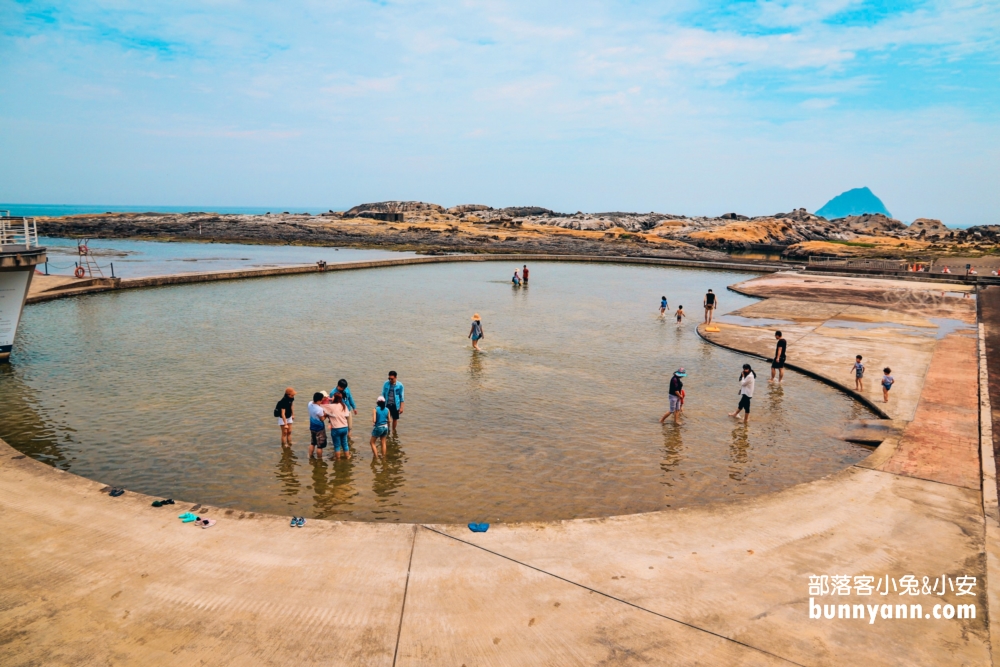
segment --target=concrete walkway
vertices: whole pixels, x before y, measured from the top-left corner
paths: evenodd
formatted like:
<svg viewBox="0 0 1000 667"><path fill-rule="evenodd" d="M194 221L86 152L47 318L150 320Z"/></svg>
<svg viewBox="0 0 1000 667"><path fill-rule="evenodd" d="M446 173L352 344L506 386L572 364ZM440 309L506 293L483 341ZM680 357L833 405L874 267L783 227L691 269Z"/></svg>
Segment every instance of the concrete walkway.
<svg viewBox="0 0 1000 667"><path fill-rule="evenodd" d="M483 535L461 526L378 525L314 520L293 530L283 518L191 505L151 508L151 498L132 493L110 499L100 484L53 469L0 444L0 653L3 665L146 665L592 665L990 665L984 516L973 443L978 381L976 338L960 327L944 334L921 324L944 309L964 324L972 301L903 293L882 321L866 311L850 311L863 322L899 324L845 329L837 289L814 285L810 298L784 296L743 309L740 324L723 325L717 343L770 355L774 319L800 326L789 344L789 360L829 380L854 385L848 370L855 351L892 365L898 382L887 410L907 424L863 463L823 479L745 502L593 520L493 526ZM873 577L887 593L832 595L830 576ZM182 524L175 516L188 508L219 521L209 530ZM835 605L862 605L863 618L809 618L825 607L836 615ZM976 618L934 618L934 612L969 602ZM899 595L906 574L928 584L917 596ZM975 595L960 596L952 585L961 576L976 577ZM892 618L902 605L922 605L919 618ZM769 312L761 326L753 326L752 315ZM944 576L945 592L930 590Z"/></svg>

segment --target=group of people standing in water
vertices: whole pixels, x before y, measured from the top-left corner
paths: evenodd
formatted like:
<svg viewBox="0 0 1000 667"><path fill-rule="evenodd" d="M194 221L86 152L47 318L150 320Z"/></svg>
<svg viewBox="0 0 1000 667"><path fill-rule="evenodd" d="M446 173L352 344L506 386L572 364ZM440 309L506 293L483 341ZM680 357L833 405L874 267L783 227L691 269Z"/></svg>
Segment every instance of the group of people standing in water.
<svg viewBox="0 0 1000 667"><path fill-rule="evenodd" d="M349 440L353 427L353 417L358 414L357 406L345 379L341 379L330 392L323 391L315 392L307 406L310 432L309 458L322 460L328 443L332 445L334 459L350 459L352 455ZM374 459L386 459L387 441L390 427L394 433L404 409L404 388L395 370L390 372L372 411L372 427L370 443ZM280 429L282 447L292 447L292 430L294 422L294 403L296 391L289 386L273 410ZM327 435L327 424L329 424L329 439Z"/></svg>

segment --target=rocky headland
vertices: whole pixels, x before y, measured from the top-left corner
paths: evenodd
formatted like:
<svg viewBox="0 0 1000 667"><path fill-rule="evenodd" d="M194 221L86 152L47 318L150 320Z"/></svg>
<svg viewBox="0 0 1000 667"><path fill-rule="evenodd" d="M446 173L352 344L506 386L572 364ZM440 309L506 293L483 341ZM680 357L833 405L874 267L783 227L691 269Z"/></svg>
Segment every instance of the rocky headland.
<svg viewBox="0 0 1000 667"><path fill-rule="evenodd" d="M38 219L39 232L45 235L96 238L130 238L368 247L436 253L447 252L590 254L712 259L722 259L728 253L763 252L792 259L820 256L933 258L950 254L992 254L1000 243L1000 224L952 230L937 220L921 218L908 225L882 214L865 214L829 220L801 209L753 218L730 212L717 218L650 212L563 213L533 206L498 208L481 205L442 206L423 202L381 202L359 205L347 211L319 214L278 212L261 215L218 214L209 212L169 213L112 213Z"/></svg>

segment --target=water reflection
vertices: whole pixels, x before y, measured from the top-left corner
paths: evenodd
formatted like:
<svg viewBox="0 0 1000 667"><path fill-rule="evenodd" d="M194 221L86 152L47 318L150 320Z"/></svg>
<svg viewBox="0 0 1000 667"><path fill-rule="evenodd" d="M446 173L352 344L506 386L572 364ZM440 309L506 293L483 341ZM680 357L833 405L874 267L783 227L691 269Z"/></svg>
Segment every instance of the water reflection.
<svg viewBox="0 0 1000 667"><path fill-rule="evenodd" d="M398 433L390 433L387 442L387 453L384 461L372 461L370 466L373 474L372 481L372 490L376 498L374 513L378 519L385 519L397 514L402 503L399 493L405 484L405 480L403 472L406 456L400 445Z"/></svg>
<svg viewBox="0 0 1000 667"><path fill-rule="evenodd" d="M745 477L747 472L745 468L750 459L750 426L740 421L738 425L734 427L731 433L731 442L729 450L730 461L733 463L729 467L729 478L735 481L742 481Z"/></svg>
<svg viewBox="0 0 1000 667"><path fill-rule="evenodd" d="M282 447L279 461L275 471L275 476L279 480L281 487L279 494L286 497L293 498L297 496L303 486L296 473L296 469L298 460L293 447Z"/></svg>
<svg viewBox="0 0 1000 667"><path fill-rule="evenodd" d="M663 458L659 466L664 474L662 483L667 486L673 486L673 477L672 472L682 462L683 444L683 428L675 425L669 421L662 426L663 433L664 449Z"/></svg>

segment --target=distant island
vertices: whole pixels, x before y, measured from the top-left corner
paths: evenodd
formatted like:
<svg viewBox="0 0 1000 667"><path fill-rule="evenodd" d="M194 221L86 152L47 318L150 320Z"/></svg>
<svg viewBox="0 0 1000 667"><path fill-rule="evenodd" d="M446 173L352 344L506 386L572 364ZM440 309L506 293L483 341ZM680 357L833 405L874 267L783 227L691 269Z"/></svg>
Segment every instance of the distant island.
<svg viewBox="0 0 1000 667"><path fill-rule="evenodd" d="M814 214L829 220L867 214L880 214L889 218L893 217L883 203L868 187L849 189L829 201Z"/></svg>

